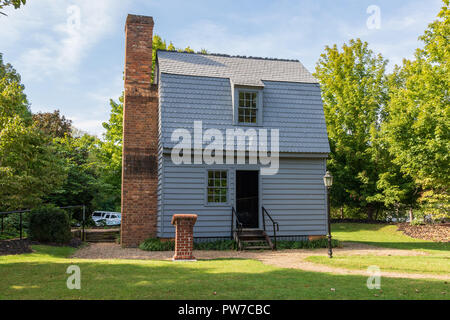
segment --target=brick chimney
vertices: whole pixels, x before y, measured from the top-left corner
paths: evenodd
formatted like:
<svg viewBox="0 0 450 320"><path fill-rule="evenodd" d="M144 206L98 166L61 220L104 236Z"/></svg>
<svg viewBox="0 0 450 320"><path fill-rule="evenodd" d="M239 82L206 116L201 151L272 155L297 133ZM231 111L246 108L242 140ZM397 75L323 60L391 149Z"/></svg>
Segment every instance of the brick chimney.
<svg viewBox="0 0 450 320"><path fill-rule="evenodd" d="M158 129L158 95L157 86L151 83L152 63L152 35L154 23L152 17L132 15L128 15L126 22L125 83L123 125L122 196L121 210L122 214L121 235L121 243L123 247L136 247L144 240L150 237L156 237L157 205L157 186L158 182L157 171Z"/></svg>

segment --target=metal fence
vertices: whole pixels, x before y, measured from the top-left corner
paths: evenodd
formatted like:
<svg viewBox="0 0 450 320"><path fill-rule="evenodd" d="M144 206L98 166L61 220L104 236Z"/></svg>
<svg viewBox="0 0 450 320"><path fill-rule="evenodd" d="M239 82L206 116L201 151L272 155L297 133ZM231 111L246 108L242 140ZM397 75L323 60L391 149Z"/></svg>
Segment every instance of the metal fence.
<svg viewBox="0 0 450 320"><path fill-rule="evenodd" d="M5 222L5 218L9 216L14 214L18 214L19 216L19 237L22 241L23 237L23 228L24 230L23 215L24 213L28 213L32 211L33 210L30 209L26 210L22 210L12 211L0 212L0 235L4 235L5 228L4 224ZM81 208L82 210L81 233L81 239L84 239L85 235L86 215L86 206L84 205L74 205L76 206L72 206L58 207L58 209L68 209Z"/></svg>

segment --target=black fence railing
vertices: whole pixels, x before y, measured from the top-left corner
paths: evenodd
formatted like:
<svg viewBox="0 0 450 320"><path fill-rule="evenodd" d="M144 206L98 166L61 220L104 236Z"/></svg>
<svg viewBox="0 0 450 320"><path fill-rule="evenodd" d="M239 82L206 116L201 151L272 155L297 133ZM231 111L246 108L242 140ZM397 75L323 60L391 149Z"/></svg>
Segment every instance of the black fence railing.
<svg viewBox="0 0 450 320"><path fill-rule="evenodd" d="M231 227L231 239L235 239L233 240L237 241L237 246L240 250L241 245L240 242L239 237L242 231L243 225L239 220L236 211L234 207L232 207Z"/></svg>
<svg viewBox="0 0 450 320"><path fill-rule="evenodd" d="M273 228L274 247L273 249L276 249L277 247L277 236L276 232L279 231L279 226L278 222L274 221L273 219L267 210L263 207L262 206L262 210L263 228L265 232L266 230L266 223L265 216L267 216L270 220L272 222Z"/></svg>
<svg viewBox="0 0 450 320"><path fill-rule="evenodd" d="M5 220L8 216L16 214L20 215L19 216L19 225L18 227L19 237L22 241L24 233L24 222L23 215L32 211L30 208L26 210L22 210L10 211L0 212L0 235L3 236L5 231ZM82 209L81 232L81 239L83 240L85 236L86 216L86 205L76 205L74 206L57 207L60 209L73 209L80 208Z"/></svg>

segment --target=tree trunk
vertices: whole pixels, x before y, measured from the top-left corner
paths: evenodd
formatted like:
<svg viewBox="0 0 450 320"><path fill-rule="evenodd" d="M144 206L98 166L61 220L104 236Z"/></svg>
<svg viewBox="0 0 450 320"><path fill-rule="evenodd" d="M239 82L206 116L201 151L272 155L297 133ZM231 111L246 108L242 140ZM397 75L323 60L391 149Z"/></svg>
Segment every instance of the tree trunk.
<svg viewBox="0 0 450 320"><path fill-rule="evenodd" d="M368 219L369 221L373 221L374 208L372 206L368 206L367 209Z"/></svg>
<svg viewBox="0 0 450 320"><path fill-rule="evenodd" d="M341 219L344 219L344 213L343 206L341 206L340 209L340 215Z"/></svg>
<svg viewBox="0 0 450 320"><path fill-rule="evenodd" d="M413 216L413 211L412 206L409 210L409 214L410 224L412 223L414 217Z"/></svg>

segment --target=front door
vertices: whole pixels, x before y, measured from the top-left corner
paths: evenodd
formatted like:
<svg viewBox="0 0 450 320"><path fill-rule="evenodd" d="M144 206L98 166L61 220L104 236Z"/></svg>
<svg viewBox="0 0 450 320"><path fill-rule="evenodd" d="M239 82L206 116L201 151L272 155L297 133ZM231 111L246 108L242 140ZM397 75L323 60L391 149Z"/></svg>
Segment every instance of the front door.
<svg viewBox="0 0 450 320"><path fill-rule="evenodd" d="M236 173L236 209L237 215L244 228L259 228L259 201L258 197L259 193L259 171L242 171L238 170Z"/></svg>

